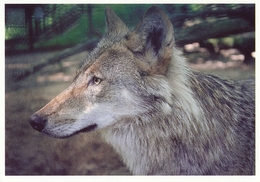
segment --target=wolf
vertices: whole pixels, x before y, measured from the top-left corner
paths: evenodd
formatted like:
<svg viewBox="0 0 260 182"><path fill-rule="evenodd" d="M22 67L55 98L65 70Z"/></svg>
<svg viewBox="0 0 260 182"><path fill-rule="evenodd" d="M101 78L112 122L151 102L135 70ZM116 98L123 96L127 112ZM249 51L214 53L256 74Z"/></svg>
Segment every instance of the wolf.
<svg viewBox="0 0 260 182"><path fill-rule="evenodd" d="M205 74L192 70L188 67L185 59L175 45L173 27L171 22L165 13L158 6L152 6L146 12L142 19L134 29L130 30L110 8L106 8L106 17L107 31L96 47L87 57L70 86L29 118L29 122L33 128L52 137L65 138L81 132L88 132L98 130L105 141L113 146L116 152L121 156L123 161L135 175L253 175L255 170L255 81L236 83L222 79L212 75Z"/></svg>

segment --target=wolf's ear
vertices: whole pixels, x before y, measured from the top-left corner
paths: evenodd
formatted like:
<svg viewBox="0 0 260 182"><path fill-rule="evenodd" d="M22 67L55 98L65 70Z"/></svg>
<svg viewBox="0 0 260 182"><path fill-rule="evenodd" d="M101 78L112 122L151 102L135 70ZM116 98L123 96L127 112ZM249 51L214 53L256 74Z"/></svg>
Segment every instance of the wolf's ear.
<svg viewBox="0 0 260 182"><path fill-rule="evenodd" d="M169 61L171 57L174 45L173 29L172 24L170 20L160 8L156 6L152 6L152 7L148 9L143 18L139 23L135 29L127 37L128 41L127 45L129 49L138 54L143 56L143 60L147 62L153 70L152 71L157 73L164 74L166 71L169 64Z"/></svg>
<svg viewBox="0 0 260 182"><path fill-rule="evenodd" d="M127 35L128 30L127 26L123 23L121 19L116 15L110 7L106 7L106 25L107 30L106 35L109 37L120 37L125 35L126 33Z"/></svg>

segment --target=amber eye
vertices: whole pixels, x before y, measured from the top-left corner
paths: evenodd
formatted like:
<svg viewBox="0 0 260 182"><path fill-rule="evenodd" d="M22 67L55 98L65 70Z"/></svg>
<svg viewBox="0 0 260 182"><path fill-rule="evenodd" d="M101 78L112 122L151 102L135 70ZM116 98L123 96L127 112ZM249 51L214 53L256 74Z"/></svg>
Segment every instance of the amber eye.
<svg viewBox="0 0 260 182"><path fill-rule="evenodd" d="M95 76L94 75L92 82L94 83L92 84L98 85L101 81L101 79Z"/></svg>

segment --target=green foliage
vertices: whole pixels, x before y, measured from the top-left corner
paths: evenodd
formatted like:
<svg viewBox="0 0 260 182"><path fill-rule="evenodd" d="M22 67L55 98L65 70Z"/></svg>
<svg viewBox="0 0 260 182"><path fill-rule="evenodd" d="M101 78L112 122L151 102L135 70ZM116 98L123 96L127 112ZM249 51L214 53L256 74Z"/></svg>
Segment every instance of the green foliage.
<svg viewBox="0 0 260 182"><path fill-rule="evenodd" d="M5 30L5 40L8 40L14 38L22 37L26 36L27 32L25 28L15 27L6 27Z"/></svg>
<svg viewBox="0 0 260 182"><path fill-rule="evenodd" d="M35 48L40 48L64 46L69 46L84 42L90 39L96 38L100 38L104 34L105 30L105 11L106 6L110 6L129 28L133 28L138 22L141 18L146 10L152 5L150 4L94 4L90 5L84 4L46 4L42 6L44 10L44 21L41 21L39 26L41 30L48 30L54 26L59 24L59 20L67 20L74 13L80 14L80 18L78 18L72 23L73 25L66 27L61 29L66 31L57 32L54 31L53 34L44 35L37 37L37 42L33 43ZM162 8L171 17L171 15L179 13L181 15L187 12L193 12L207 10L231 9L235 9L240 7L243 5L235 4L165 4L157 5ZM5 27L5 40L21 37L24 38L28 38L28 31L26 28L10 27ZM231 46L235 41L231 38L220 40ZM219 40L210 39L209 41L216 45ZM32 21L33 29L37 28L35 22ZM88 13L90 13L89 8L91 8L91 20ZM182 21L178 24L182 25Z"/></svg>
<svg viewBox="0 0 260 182"><path fill-rule="evenodd" d="M205 6L205 4L193 4L189 5L191 11L195 12L198 11L202 10Z"/></svg>
<svg viewBox="0 0 260 182"><path fill-rule="evenodd" d="M235 43L236 39L235 41L235 37L229 36L229 37L218 38L218 39L216 38L212 38L207 40L209 42L213 45L215 46L213 47L218 47L220 45L225 45L229 47L233 47Z"/></svg>
<svg viewBox="0 0 260 182"><path fill-rule="evenodd" d="M71 45L84 42L89 38L90 39L97 38L97 35L102 35L105 31L105 11L106 6L110 6L121 19L130 27L136 25L139 20L140 16L142 16L145 11L150 5L124 5L112 4L108 5L105 4L101 5L92 5L93 10L92 13L92 28L94 32L89 32L89 17L87 17L87 12L83 13L81 17L73 28L71 28L64 33L47 40L43 39L34 44L35 48L52 47ZM56 21L51 19L50 19L49 22ZM55 8L58 9L58 7Z"/></svg>
<svg viewBox="0 0 260 182"><path fill-rule="evenodd" d="M63 34L56 36L51 39L45 40L41 40L34 44L35 48L51 47L56 46L56 47L59 46L73 45L79 43L85 42L87 38L87 25L86 27L87 18L86 16L82 16L79 20L77 24L73 27L67 31Z"/></svg>
<svg viewBox="0 0 260 182"><path fill-rule="evenodd" d="M133 4L121 5L115 4L117 5L109 5L122 20L127 26L132 27L136 25L143 15L146 10L152 5L148 4Z"/></svg>
<svg viewBox="0 0 260 182"><path fill-rule="evenodd" d="M221 43L230 47L234 46L235 38L233 37L224 37L226 38L222 38L220 39Z"/></svg>
<svg viewBox="0 0 260 182"><path fill-rule="evenodd" d="M103 34L103 33L105 30L105 13L104 11L106 6L104 5L93 5L92 18L92 25L93 27L91 28L99 33ZM89 17L87 20L88 26L89 24ZM89 35L90 37L93 35Z"/></svg>

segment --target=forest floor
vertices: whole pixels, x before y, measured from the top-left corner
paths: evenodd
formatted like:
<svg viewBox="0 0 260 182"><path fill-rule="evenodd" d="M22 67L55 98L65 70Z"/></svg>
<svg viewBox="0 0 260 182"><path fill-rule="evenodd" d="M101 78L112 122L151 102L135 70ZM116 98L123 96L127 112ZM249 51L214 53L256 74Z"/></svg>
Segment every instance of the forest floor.
<svg viewBox="0 0 260 182"><path fill-rule="evenodd" d="M57 52L39 52L37 53L30 53L8 56L5 59L5 78L6 82L5 87L5 174L8 175L132 175L122 162L120 158L108 144L104 143L97 132L81 133L68 139L55 139L33 130L28 122L28 118L35 112L68 86L73 79L77 69L89 52L83 52L69 57L56 64L48 65L38 72L20 81L12 81L12 75L21 73L21 70L26 69L36 62L52 56ZM233 57L224 56L224 54L220 57L212 56L208 54L195 53L185 55L189 61L189 66L194 69L220 76L226 79L230 79L235 80L255 77L255 70L254 66L247 66L242 64L238 55Z"/></svg>

